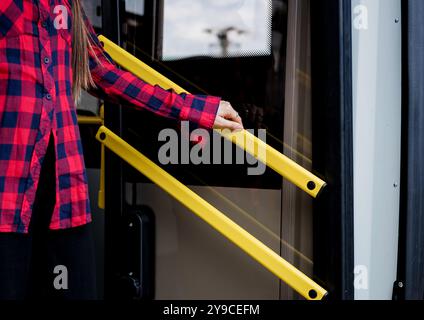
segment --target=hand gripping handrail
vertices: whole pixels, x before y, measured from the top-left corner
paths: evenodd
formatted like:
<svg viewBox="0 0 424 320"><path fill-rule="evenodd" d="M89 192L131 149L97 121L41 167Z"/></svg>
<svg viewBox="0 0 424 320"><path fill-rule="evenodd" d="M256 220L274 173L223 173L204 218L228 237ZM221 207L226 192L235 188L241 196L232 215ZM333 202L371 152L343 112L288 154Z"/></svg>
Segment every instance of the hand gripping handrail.
<svg viewBox="0 0 424 320"><path fill-rule="evenodd" d="M231 141L262 162L288 180L313 197L317 197L326 185L325 182L290 159L262 141L249 132L245 130L237 132L226 132L225 131L218 131L227 139ZM105 37L100 35L99 39L103 45L105 50L117 64L152 85L158 85L165 89L172 89L178 93L188 93L188 92L147 65ZM266 152L254 152L259 147Z"/></svg>
<svg viewBox="0 0 424 320"><path fill-rule="evenodd" d="M244 251L305 298L309 300L321 300L327 295L327 291L264 244L234 222L225 215L187 187L104 126L101 126L96 137L102 144L116 154L185 206ZM325 182L316 177L280 153L252 135L245 131L241 133L227 134L223 136L237 144L240 140L237 134L243 134L246 139L251 139L251 143L246 143L250 148L240 145L245 148L246 152L258 157L255 151L258 145L262 144L267 149L265 163L279 173L299 186L304 179L308 180L306 187L308 193L315 197L321 189L325 186ZM99 38L109 55L120 65L149 83L161 85L165 88L171 88L180 93L185 91L101 35ZM280 161L289 167L282 166Z"/></svg>

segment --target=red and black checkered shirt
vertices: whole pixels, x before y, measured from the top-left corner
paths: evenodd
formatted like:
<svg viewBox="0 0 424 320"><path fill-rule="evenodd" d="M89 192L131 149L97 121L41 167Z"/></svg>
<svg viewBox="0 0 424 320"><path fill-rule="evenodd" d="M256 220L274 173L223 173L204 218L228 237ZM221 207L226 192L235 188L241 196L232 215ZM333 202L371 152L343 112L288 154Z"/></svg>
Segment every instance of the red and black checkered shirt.
<svg viewBox="0 0 424 320"><path fill-rule="evenodd" d="M0 0L0 232L10 232L27 233L30 221L42 163L51 133L55 140L56 168L56 202L50 226L51 229L63 229L83 225L91 221L91 214L86 173L75 107L72 95L72 70L71 66L72 54L72 0ZM118 69L106 56L97 39L91 24L86 19L86 24L96 42L95 51L98 60L90 53L90 69L97 88L96 94L101 93L104 98L126 105L149 110L161 116L168 117L178 120L188 120L206 128L212 128L221 98L208 96L181 95L147 84L132 74ZM68 15L68 28L57 28L56 20L65 8Z"/></svg>

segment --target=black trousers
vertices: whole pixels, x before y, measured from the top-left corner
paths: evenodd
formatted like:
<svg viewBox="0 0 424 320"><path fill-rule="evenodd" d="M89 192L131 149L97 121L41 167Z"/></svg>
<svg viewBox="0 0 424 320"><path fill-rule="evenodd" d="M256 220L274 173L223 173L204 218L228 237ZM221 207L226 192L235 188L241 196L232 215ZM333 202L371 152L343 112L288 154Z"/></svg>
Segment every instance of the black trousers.
<svg viewBox="0 0 424 320"><path fill-rule="evenodd" d="M53 138L51 135L47 152L42 166L40 179L28 234L0 233L0 300L47 299L67 300L71 299L86 300L96 299L96 286L94 252L94 245L92 235L91 225L65 230L52 231L48 229L55 203L55 162Z"/></svg>

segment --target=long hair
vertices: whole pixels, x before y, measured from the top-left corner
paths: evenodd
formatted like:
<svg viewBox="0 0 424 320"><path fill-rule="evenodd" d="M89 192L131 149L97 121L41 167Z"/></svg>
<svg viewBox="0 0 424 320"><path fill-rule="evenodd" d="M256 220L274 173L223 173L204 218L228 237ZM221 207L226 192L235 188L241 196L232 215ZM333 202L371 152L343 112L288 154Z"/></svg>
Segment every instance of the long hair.
<svg viewBox="0 0 424 320"><path fill-rule="evenodd" d="M72 11L73 18L72 25L73 30L72 35L72 48L73 52L72 57L73 79L73 85L72 92L74 101L77 103L80 97L82 90L86 90L95 86L89 67L89 51L93 52L93 48L92 41L86 26L80 0L73 0Z"/></svg>

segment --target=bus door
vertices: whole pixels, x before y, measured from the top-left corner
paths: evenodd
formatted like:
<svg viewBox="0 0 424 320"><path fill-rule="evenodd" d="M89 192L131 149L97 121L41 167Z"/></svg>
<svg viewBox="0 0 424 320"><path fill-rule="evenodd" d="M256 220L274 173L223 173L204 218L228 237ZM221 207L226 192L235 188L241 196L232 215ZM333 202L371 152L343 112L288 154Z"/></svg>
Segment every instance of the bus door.
<svg viewBox="0 0 424 320"><path fill-rule="evenodd" d="M319 6L308 0L230 0L222 1L158 0L154 1L106 0L91 9L102 23L98 31L159 72L193 93L218 96L230 102L243 119L244 126L261 139L319 177L330 178L328 190L316 200L230 143L218 138L211 132L205 136L192 125L180 123L129 107L105 104L104 125L217 208L275 252L322 286L329 286L333 298L351 298L351 270L353 258L349 217L352 209L345 205L350 196L349 170L341 164L351 163L342 155L343 147L351 136L343 134L345 119L337 118L349 104L349 94L343 95L342 89L345 79L339 68L346 63L341 51L346 43L340 40L344 18L350 30L350 16L345 1L329 1ZM104 246L105 298L192 299L301 299L298 294L158 187L111 152L106 151L106 171L104 241L99 246ZM170 154L164 151L165 138L175 134L177 144ZM344 97L348 103L340 103Z"/></svg>

